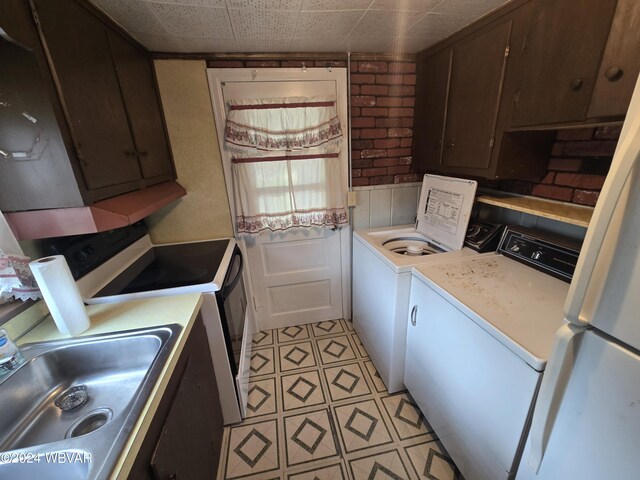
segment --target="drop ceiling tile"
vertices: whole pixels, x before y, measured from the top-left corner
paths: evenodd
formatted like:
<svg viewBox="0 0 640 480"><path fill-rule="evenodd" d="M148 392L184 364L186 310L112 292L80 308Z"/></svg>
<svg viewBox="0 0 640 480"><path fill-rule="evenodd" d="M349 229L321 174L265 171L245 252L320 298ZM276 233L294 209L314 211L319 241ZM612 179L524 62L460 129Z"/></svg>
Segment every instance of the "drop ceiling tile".
<svg viewBox="0 0 640 480"><path fill-rule="evenodd" d="M225 0L143 0L150 3L160 3L176 5L204 6L220 8L226 8Z"/></svg>
<svg viewBox="0 0 640 480"><path fill-rule="evenodd" d="M349 52L382 52L386 51L385 48L393 39L393 37L385 36L349 36Z"/></svg>
<svg viewBox="0 0 640 480"><path fill-rule="evenodd" d="M221 38L233 38L233 33L226 9L196 6L174 5L154 3L149 3L150 9L160 18L163 25L169 34L177 37L208 38L216 37Z"/></svg>
<svg viewBox="0 0 640 480"><path fill-rule="evenodd" d="M411 28L406 31L406 36L426 38L433 41L443 39L449 36L471 22L475 18L465 15L443 14L429 13L418 22Z"/></svg>
<svg viewBox="0 0 640 480"><path fill-rule="evenodd" d="M263 37L259 38L247 38L237 39L237 52L284 52L293 51L289 48L291 43L291 38L276 38ZM293 50L298 51L295 47Z"/></svg>
<svg viewBox="0 0 640 480"><path fill-rule="evenodd" d="M246 9L267 10L290 11L299 11L302 4L302 0L225 0L229 9Z"/></svg>
<svg viewBox="0 0 640 480"><path fill-rule="evenodd" d="M391 11L394 10L426 13L432 10L440 4L444 0L374 0L370 8L373 10L387 10Z"/></svg>
<svg viewBox="0 0 640 480"><path fill-rule="evenodd" d="M508 2L508 0L445 0L432 11L436 13L466 15L470 22Z"/></svg>
<svg viewBox="0 0 640 480"><path fill-rule="evenodd" d="M394 37L402 35L422 17L422 15L410 12L373 10L368 10L355 27L351 34L355 36L369 36Z"/></svg>
<svg viewBox="0 0 640 480"><path fill-rule="evenodd" d="M173 37L166 35L161 35L131 31L130 34L146 48L151 51L158 52L170 52L175 50L179 44Z"/></svg>
<svg viewBox="0 0 640 480"><path fill-rule="evenodd" d="M294 37L291 42L291 47L292 51L301 52L348 52L348 42L347 37L341 37L335 36L333 37L320 38L306 37Z"/></svg>
<svg viewBox="0 0 640 480"><path fill-rule="evenodd" d="M221 52L233 52L237 51L237 45L234 39L224 38L176 38L176 41L179 45L179 51L186 53L198 53Z"/></svg>
<svg viewBox="0 0 640 480"><path fill-rule="evenodd" d="M335 11L309 12L301 12L298 21L297 28L295 29L294 36L299 37L318 37L317 40L322 40L334 36L338 36L342 37L347 36L358 22L365 12L364 10L353 10L336 12Z"/></svg>
<svg viewBox="0 0 640 480"><path fill-rule="evenodd" d="M236 40L245 39L257 38L285 39L289 40L292 36L297 24L299 12L278 11L247 9L235 9L229 11L232 27Z"/></svg>
<svg viewBox="0 0 640 480"><path fill-rule="evenodd" d="M436 43L438 40L426 38L412 37L398 37L391 42L387 47L387 50L400 53L416 53Z"/></svg>
<svg viewBox="0 0 640 480"><path fill-rule="evenodd" d="M371 4L373 0L303 0L302 7L302 11L329 11L352 10L366 10Z"/></svg>
<svg viewBox="0 0 640 480"><path fill-rule="evenodd" d="M112 18L126 30L130 32L134 31L143 33L160 34L166 33L163 27L151 10L148 4L140 0L129 1L125 3L121 0L92 0L92 3Z"/></svg>

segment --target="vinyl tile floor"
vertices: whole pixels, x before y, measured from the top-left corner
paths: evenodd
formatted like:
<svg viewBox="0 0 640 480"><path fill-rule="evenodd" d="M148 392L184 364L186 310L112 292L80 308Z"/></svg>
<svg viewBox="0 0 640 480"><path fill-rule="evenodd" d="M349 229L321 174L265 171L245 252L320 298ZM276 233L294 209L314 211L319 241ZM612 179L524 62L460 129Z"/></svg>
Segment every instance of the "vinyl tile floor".
<svg viewBox="0 0 640 480"><path fill-rule="evenodd" d="M225 428L218 479L273 480L402 480L406 479L461 480L462 476L407 391L389 395L350 322L342 319L261 332L253 338L248 407L248 417L240 424Z"/></svg>

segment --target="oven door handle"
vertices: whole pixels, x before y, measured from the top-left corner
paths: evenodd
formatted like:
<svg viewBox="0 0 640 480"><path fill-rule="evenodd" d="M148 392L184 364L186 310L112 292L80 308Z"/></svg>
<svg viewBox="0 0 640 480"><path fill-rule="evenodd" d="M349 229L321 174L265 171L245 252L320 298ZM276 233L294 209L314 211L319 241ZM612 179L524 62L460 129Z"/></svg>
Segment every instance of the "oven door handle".
<svg viewBox="0 0 640 480"><path fill-rule="evenodd" d="M238 248L237 252L237 256L239 259L239 266L238 271L234 279L227 285L223 285L222 292L222 296L226 299L228 295L235 287L241 278L243 267L244 262L242 253Z"/></svg>

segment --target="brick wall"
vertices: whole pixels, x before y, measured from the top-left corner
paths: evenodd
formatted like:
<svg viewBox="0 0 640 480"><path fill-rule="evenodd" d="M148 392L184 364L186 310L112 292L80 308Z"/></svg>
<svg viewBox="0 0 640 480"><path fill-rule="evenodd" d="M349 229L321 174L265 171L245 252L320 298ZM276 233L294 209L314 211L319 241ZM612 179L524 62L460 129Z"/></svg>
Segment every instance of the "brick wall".
<svg viewBox="0 0 640 480"><path fill-rule="evenodd" d="M415 62L361 61L351 61L351 102L352 168L353 186L360 186L413 182L418 180L418 175L412 172L412 164L411 150L413 135L413 123L416 75L415 76ZM308 67L346 67L346 61L280 60L262 60L258 61L238 59L239 60L214 60L208 62L208 66L214 68L255 68L302 67L303 63Z"/></svg>
<svg viewBox="0 0 640 480"><path fill-rule="evenodd" d="M509 192L536 196L573 203L592 206L596 204L606 176L610 167L613 154L615 150L621 127L617 126L606 127L559 130L552 150L547 173L542 178L533 180L504 180L490 185L485 182L480 182L494 188Z"/></svg>

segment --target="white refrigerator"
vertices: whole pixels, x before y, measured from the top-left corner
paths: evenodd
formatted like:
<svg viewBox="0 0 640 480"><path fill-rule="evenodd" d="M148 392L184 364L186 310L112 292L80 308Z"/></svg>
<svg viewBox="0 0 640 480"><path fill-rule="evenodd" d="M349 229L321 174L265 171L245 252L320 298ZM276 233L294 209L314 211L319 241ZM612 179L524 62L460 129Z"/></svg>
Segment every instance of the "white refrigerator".
<svg viewBox="0 0 640 480"><path fill-rule="evenodd" d="M591 480L640 478L640 160L640 80L636 86L610 170L587 233L565 305L565 322L556 335L554 349L545 371L534 413L530 432L517 474L517 480Z"/></svg>

